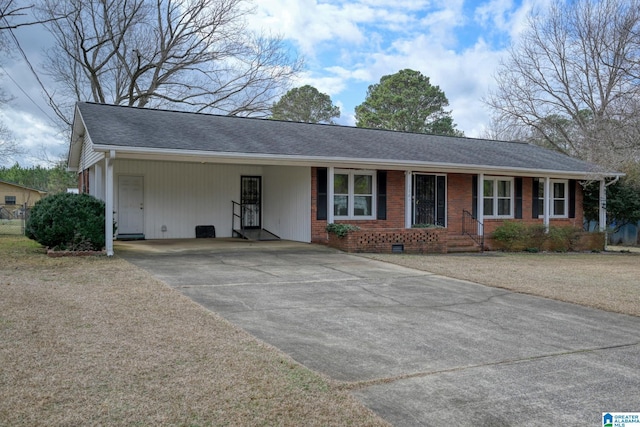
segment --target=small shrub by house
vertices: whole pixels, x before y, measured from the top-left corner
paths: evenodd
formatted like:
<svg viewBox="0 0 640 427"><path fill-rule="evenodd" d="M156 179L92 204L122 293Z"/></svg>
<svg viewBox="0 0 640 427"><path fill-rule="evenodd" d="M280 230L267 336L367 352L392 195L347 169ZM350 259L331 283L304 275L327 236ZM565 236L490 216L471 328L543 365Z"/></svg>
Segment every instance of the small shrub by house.
<svg viewBox="0 0 640 427"><path fill-rule="evenodd" d="M105 244L105 206L103 202L96 198L87 194L81 194L61 193L44 198L36 203L27 222L25 231L27 237L43 245L53 249L74 251L97 250L102 250Z"/></svg>

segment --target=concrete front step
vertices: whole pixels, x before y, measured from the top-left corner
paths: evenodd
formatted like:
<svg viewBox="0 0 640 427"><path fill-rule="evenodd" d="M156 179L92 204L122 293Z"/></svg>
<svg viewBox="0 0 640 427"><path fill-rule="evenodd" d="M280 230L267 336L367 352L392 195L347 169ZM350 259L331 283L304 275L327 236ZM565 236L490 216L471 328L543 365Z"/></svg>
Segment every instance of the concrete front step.
<svg viewBox="0 0 640 427"><path fill-rule="evenodd" d="M468 236L464 235L448 235L447 242L447 252L450 253L477 252L481 252L481 247Z"/></svg>
<svg viewBox="0 0 640 427"><path fill-rule="evenodd" d="M481 252L481 248L477 245L473 246L460 246L448 247L447 249L447 253L474 253Z"/></svg>

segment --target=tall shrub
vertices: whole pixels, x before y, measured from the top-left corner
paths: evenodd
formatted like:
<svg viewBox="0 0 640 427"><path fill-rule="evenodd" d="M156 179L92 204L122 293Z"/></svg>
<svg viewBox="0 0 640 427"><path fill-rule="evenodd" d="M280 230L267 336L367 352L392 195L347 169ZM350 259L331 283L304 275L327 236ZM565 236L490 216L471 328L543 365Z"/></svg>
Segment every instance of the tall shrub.
<svg viewBox="0 0 640 427"><path fill-rule="evenodd" d="M46 197L37 202L31 211L25 230L26 236L47 247L66 250L101 250L105 243L105 207L104 202L92 196L84 194L61 193Z"/></svg>
<svg viewBox="0 0 640 427"><path fill-rule="evenodd" d="M491 237L501 244L504 250L509 251L520 251L524 250L536 252L542 250L546 250L566 252L573 249L579 237L577 233L581 230L568 226L563 227L551 226L546 230L544 224L526 224L521 222L511 221L506 221L496 229Z"/></svg>

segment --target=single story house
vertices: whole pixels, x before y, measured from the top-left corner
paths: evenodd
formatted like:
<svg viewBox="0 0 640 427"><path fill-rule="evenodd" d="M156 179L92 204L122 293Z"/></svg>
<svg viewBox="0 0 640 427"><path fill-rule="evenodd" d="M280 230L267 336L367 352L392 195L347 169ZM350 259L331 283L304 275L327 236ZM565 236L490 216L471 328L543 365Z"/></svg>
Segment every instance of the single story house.
<svg viewBox="0 0 640 427"><path fill-rule="evenodd" d="M31 207L48 193L44 191L34 189L10 182L0 180L0 219L10 219L21 218L24 213L24 207Z"/></svg>
<svg viewBox="0 0 640 427"><path fill-rule="evenodd" d="M602 199L601 215L605 215L604 185L620 174L599 170L595 165L526 143L440 136L340 126L277 121L87 103L77 103L68 158L68 169L79 173L79 189L106 201L106 252L113 255L113 238L167 239L196 237L198 226L214 226L216 238L243 235L250 229L267 230L283 239L305 242L329 242L325 227L331 223L351 223L367 231L360 242L390 251L395 241L411 246L431 239L422 226L437 225L451 237L464 234L486 235L507 219L582 227L582 181L600 180Z"/></svg>

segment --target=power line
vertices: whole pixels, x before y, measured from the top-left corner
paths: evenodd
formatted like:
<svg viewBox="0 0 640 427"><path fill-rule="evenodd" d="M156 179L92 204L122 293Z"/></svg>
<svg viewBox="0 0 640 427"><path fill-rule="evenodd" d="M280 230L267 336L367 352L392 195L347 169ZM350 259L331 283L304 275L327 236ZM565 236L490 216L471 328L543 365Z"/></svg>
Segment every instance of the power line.
<svg viewBox="0 0 640 427"><path fill-rule="evenodd" d="M40 78L35 69L29 60L25 52L21 46L19 42L12 29L8 28L7 30L22 56L27 65L37 81L41 88L49 99L49 104L58 116L58 113L53 106L53 99L47 90ZM37 105L33 99L23 90L11 76L7 73L10 78L19 88L38 108L41 111L54 123L57 122L49 116L41 107ZM9 24L5 16L3 19L8 26Z"/></svg>
<svg viewBox="0 0 640 427"><path fill-rule="evenodd" d="M14 84L36 107L50 120L54 123L55 123L55 121L40 105L36 103L33 99L20 85L10 74L1 64L0 66L0 70L1 68L3 72Z"/></svg>

